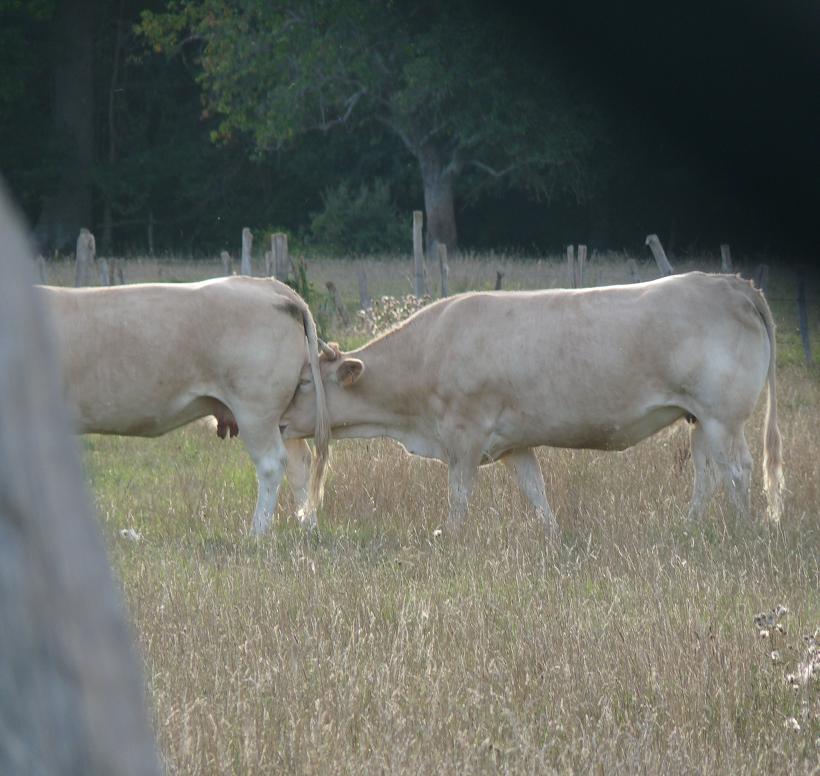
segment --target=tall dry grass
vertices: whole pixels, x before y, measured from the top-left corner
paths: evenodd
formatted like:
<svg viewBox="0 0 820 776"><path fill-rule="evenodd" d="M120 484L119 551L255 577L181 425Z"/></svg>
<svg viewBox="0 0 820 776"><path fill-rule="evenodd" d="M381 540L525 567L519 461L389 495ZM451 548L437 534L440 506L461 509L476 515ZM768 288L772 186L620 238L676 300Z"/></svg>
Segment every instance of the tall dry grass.
<svg viewBox="0 0 820 776"><path fill-rule="evenodd" d="M83 442L101 521L128 602L145 660L157 734L168 771L175 774L366 773L814 773L820 763L820 679L794 687L785 680L805 656L802 637L820 624L820 381L794 357L787 323L778 385L788 496L780 526L735 517L721 497L696 525L685 519L692 465L678 456L683 428L664 433L624 453L539 450L549 498L561 528L560 544L552 549L503 466L483 469L462 536L440 540L432 536L446 513L446 473L442 466L406 455L393 442L354 440L336 444L318 537L304 537L295 526L292 498L285 492L271 535L259 543L247 536L256 491L253 468L237 441L223 442L196 425L157 440L88 437ZM762 401L747 432L756 461L754 511L761 516ZM762 639L752 618L779 605L786 605L785 631ZM504 279L527 278L545 268L515 266ZM119 537L122 529L135 529L141 542ZM464 272L489 272L465 261Z"/></svg>

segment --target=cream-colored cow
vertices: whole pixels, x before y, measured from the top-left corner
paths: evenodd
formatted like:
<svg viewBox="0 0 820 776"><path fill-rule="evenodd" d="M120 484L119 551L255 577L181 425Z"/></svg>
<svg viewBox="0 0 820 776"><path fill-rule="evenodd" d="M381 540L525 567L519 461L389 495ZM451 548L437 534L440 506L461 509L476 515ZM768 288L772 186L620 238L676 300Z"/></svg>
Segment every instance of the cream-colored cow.
<svg viewBox="0 0 820 776"><path fill-rule="evenodd" d="M272 279L231 277L186 284L144 284L107 288L76 289L40 287L58 334L58 350L65 390L78 432L155 437L204 416L215 415L220 436L239 433L256 467L259 488L252 528L261 535L271 522L285 469L297 500L304 503L303 524L313 527L321 494L329 437L324 394L320 380L316 326L306 304L292 289ZM279 432L281 416L299 386L301 369L306 364L316 391L314 411L317 456L312 469L310 450L303 440L284 443Z"/></svg>
<svg viewBox="0 0 820 776"><path fill-rule="evenodd" d="M779 519L782 481L781 444L776 411L774 322L762 293L740 277L695 272L639 284L575 290L469 293L438 301L356 351L322 361L322 372L332 430L337 437L394 437L411 453L442 460L449 465L450 525L457 528L464 517L479 465L499 460L507 464L551 531L557 527L545 495L544 482L533 448L539 445L623 451L684 416L692 420L692 454L695 472L690 514L700 515L714 489L711 462L718 471L737 509L749 508L752 459L742 430L768 380L764 473L771 519ZM282 419L285 439L310 435L315 421L313 388L304 371L305 381Z"/></svg>

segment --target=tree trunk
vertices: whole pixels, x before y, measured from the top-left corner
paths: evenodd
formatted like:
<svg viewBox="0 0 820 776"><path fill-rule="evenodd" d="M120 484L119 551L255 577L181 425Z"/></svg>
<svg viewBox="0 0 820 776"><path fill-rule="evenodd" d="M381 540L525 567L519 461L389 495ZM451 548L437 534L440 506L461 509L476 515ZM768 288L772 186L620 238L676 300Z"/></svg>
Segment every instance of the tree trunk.
<svg viewBox="0 0 820 776"><path fill-rule="evenodd" d="M58 1L54 23L59 35L54 56L54 94L53 119L56 131L67 147L69 159L56 189L45 197L35 233L42 248L63 248L71 246L81 227L92 228L92 207L91 170L95 150L93 84L95 3L91 0Z"/></svg>
<svg viewBox="0 0 820 776"><path fill-rule="evenodd" d="M454 175L450 172L445 172L438 149L427 145L417 153L422 177L427 225L426 241L427 253L431 253L433 245L436 241L446 245L449 252L457 251L457 231L454 207L453 182Z"/></svg>

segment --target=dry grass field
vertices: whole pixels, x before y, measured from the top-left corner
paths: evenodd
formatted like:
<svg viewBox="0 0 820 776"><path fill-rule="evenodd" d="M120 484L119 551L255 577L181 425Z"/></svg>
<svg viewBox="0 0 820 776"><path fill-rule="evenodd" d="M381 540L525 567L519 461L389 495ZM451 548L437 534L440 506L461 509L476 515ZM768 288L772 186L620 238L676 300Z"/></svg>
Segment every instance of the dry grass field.
<svg viewBox="0 0 820 776"><path fill-rule="evenodd" d="M820 375L802 365L790 277L774 274L770 285L781 348L778 392L788 494L781 525L737 518L719 497L701 523L690 524L685 515L691 483L691 463L681 458L685 428L674 428L622 454L542 449L538 453L562 537L552 549L503 466L484 468L462 536L433 537L447 510L445 467L406 455L391 441L336 442L318 536L302 536L291 516L293 499L285 492L270 536L258 542L247 535L256 492L254 469L238 441L221 441L199 424L156 440L86 437L82 442L101 523L144 656L150 701L162 755L170 774L574 773L816 773L820 763L820 679L785 681L805 664L808 645L802 637L820 626ZM451 262L451 290L489 286L501 267L507 288L564 285L559 263L470 258ZM367 262L371 294L410 292L410 262ZM351 304L357 296L353 262L314 263L309 271L317 288L333 278ZM756 465L754 508L761 515L762 401L747 431ZM181 262L162 266L164 279L181 280L218 274L217 268ZM593 265L593 283L626 279L623 260L612 256ZM127 279L156 279L160 265L146 261L127 266ZM757 626L753 618L780 605L789 608L776 627ZM819 343L817 309L811 310L814 342ZM121 537L124 528L139 532L140 542ZM656 275L649 263L641 265L645 279Z"/></svg>

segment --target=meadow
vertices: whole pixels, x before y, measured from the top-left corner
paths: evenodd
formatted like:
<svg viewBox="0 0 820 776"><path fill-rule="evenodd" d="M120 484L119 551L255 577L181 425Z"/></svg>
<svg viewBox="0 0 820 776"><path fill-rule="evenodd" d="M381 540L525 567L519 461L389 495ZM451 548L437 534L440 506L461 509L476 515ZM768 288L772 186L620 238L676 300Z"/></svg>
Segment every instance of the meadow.
<svg viewBox="0 0 820 776"><path fill-rule="evenodd" d="M550 502L560 526L560 541L552 547L503 466L483 468L462 535L435 537L447 511L446 468L408 455L389 440L335 442L318 535L302 535L293 516L293 500L285 487L271 533L260 542L248 535L256 490L254 468L238 441L222 441L198 423L156 440L87 436L81 442L101 525L145 661L148 698L162 756L170 774L573 773L816 773L820 763L820 671L802 681L812 644L804 639L820 625L820 371L803 365L791 275L772 270L769 293L778 326L778 396L788 494L781 524L764 523L761 467L763 399L746 430L756 465L752 516L740 519L720 496L698 524L685 518L692 478L683 423L621 454L545 449L538 451ZM558 260L468 256L451 260L450 290L491 287L500 268L506 289L566 285L566 267ZM333 279L353 310L357 299L356 268L365 266L372 295L411 293L412 267L410 260L310 261L310 279L318 290ZM127 280L187 280L220 274L218 264L144 259L126 263ZM624 256L594 258L587 275L590 285L627 280ZM328 318L329 332L346 345L362 338ZM677 270L717 268L713 257L675 264ZM810 320L815 346L820 340L817 305ZM644 280L658 275L652 264L638 264ZM769 624L754 617L786 606ZM71 268L51 266L55 283Z"/></svg>

